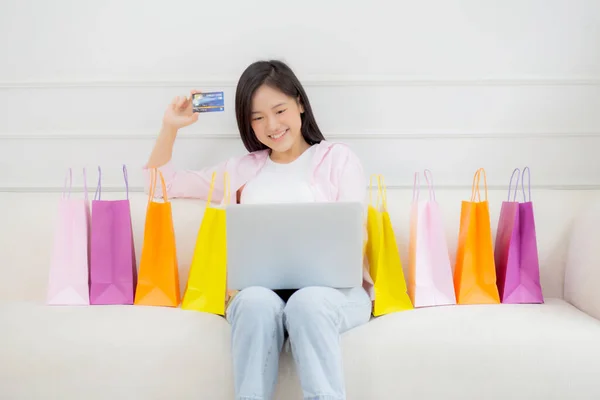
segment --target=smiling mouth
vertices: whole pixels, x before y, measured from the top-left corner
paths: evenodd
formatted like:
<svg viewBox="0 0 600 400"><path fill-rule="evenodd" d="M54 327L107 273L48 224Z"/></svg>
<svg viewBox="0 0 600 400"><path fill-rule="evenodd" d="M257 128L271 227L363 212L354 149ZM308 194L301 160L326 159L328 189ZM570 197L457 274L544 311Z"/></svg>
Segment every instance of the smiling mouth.
<svg viewBox="0 0 600 400"><path fill-rule="evenodd" d="M269 138L276 141L277 140L281 139L289 130L290 129L286 129L285 131L272 135L269 135Z"/></svg>

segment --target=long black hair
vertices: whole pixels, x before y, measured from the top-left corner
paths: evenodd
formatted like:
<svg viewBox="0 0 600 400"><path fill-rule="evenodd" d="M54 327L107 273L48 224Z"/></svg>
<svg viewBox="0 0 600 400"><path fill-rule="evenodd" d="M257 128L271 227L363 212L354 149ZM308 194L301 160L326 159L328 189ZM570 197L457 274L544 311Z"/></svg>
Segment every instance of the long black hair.
<svg viewBox="0 0 600 400"><path fill-rule="evenodd" d="M319 143L325 139L317 124L306 93L298 79L291 69L283 62L276 60L268 61L258 61L248 66L241 76L237 85L235 103L236 118L241 138L246 149L250 152L267 149L269 148L258 140L251 126L252 100L255 91L264 84L280 91L289 96L299 100L304 111L301 115L301 134L309 145Z"/></svg>

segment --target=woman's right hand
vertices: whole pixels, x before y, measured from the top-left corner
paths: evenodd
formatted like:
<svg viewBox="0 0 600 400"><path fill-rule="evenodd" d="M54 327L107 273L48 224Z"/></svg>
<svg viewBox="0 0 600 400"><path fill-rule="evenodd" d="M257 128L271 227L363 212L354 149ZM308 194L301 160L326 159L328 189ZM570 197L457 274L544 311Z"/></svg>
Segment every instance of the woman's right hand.
<svg viewBox="0 0 600 400"><path fill-rule="evenodd" d="M162 126L159 134L149 159L146 165L149 168L161 167L171 159L174 145L179 129L192 124L198 120L198 113L193 113L193 110L191 98L194 93L200 93L192 89L190 98L184 97L175 97L164 113Z"/></svg>
<svg viewBox="0 0 600 400"><path fill-rule="evenodd" d="M163 125L167 128L175 130L191 125L197 121L199 113L193 113L192 98L193 94L201 92L194 90L190 91L190 97L180 96L175 97L169 105L166 110L163 117Z"/></svg>

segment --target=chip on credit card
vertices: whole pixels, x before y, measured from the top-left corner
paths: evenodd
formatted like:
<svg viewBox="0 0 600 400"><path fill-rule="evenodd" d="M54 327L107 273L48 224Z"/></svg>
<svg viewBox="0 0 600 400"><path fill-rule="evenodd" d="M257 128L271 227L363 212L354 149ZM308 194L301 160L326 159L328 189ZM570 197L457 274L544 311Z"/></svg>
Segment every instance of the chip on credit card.
<svg viewBox="0 0 600 400"><path fill-rule="evenodd" d="M193 112L211 112L224 111L224 96L223 92L206 92L204 93L197 93L193 94L192 99Z"/></svg>

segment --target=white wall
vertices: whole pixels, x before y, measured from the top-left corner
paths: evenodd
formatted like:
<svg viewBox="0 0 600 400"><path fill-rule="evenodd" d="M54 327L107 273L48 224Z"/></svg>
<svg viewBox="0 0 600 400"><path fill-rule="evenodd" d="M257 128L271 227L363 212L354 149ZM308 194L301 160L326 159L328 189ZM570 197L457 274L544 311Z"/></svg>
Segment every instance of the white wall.
<svg viewBox="0 0 600 400"><path fill-rule="evenodd" d="M161 1L3 0L0 5L0 194L5 222L34 223L17 219L14 207L25 207L22 196L7 192L35 192L37 196L61 188L66 166L88 167L88 185L95 187L96 165L102 165L104 190L123 190L121 164L128 164L131 190L139 190L142 184L140 170L151 149L165 107L173 96L187 94L191 88L226 91L226 113L202 115L198 124L182 130L174 155L177 165L190 168L203 167L244 150L237 136L233 105L234 87L242 70L254 60L273 57L287 60L306 86L318 120L327 137L349 143L362 158L368 173L383 173L392 189L392 208L399 237L404 237L414 170L432 169L449 223L449 241L455 241L460 200L468 198L474 171L486 167L493 215L497 215L513 167L531 166L534 197L544 229L540 234L545 270L560 268L560 259L553 255L563 249L573 208L598 198L600 182L600 62L600 2L593 0L550 0L292 1ZM550 293L561 294L561 281L547 279ZM13 240L4 233L2 246Z"/></svg>

